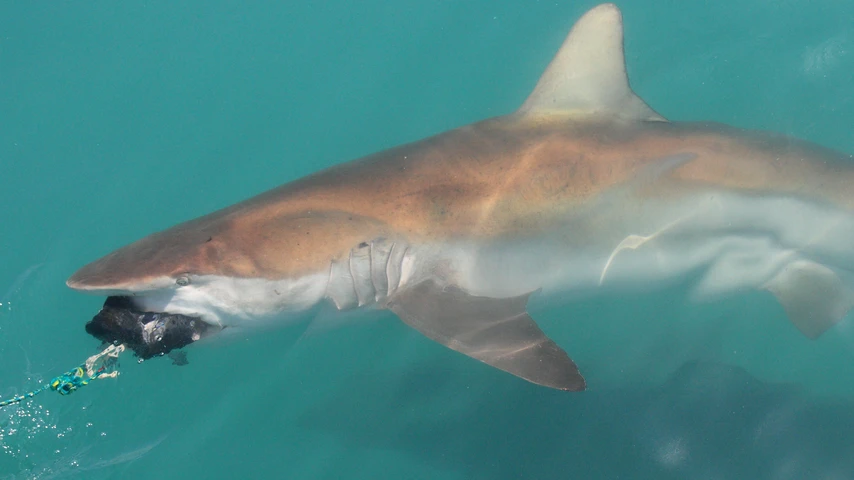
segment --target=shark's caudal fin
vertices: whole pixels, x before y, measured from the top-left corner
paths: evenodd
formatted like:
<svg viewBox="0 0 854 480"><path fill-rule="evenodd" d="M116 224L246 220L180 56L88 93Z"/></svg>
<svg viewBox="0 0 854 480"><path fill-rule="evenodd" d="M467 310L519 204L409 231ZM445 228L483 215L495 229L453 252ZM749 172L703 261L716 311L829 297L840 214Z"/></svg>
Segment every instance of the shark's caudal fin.
<svg viewBox="0 0 854 480"><path fill-rule="evenodd" d="M493 298L473 296L454 286L443 286L432 280L426 280L402 291L391 298L388 306L402 321L431 339L452 349L536 384L562 390L577 391L586 389L584 380L574 363L561 348L545 335L526 312L527 295L509 298Z"/></svg>
<svg viewBox="0 0 854 480"><path fill-rule="evenodd" d="M627 77L623 46L623 32L621 12L614 4L603 4L592 9L579 19L537 84L534 90L517 112L524 115L559 114L597 114L617 117L630 120L666 121L632 91Z"/></svg>

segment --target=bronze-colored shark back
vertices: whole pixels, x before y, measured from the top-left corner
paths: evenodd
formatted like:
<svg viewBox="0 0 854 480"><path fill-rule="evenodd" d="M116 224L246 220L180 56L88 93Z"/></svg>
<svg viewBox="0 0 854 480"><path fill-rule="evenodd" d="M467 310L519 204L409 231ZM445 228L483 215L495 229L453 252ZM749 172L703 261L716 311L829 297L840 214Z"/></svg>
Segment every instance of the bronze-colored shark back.
<svg viewBox="0 0 854 480"><path fill-rule="evenodd" d="M572 117L558 116L536 119L515 115L485 121L319 172L230 207L142 239L81 270L71 281L94 285L128 284L127 276L175 276L185 273L221 275L250 278L278 278L308 274L327 267L332 259L347 253L353 246L380 236L403 236L411 241L442 241L447 239L539 235L572 209L607 190L635 178L638 172L674 155L687 154L692 157L650 185L646 195L666 196L702 184L717 188L797 194L854 208L847 188L854 180L848 156L783 137L750 133L715 124L677 124L658 122L579 121ZM819 176L820 182L802 182L802 178Z"/></svg>

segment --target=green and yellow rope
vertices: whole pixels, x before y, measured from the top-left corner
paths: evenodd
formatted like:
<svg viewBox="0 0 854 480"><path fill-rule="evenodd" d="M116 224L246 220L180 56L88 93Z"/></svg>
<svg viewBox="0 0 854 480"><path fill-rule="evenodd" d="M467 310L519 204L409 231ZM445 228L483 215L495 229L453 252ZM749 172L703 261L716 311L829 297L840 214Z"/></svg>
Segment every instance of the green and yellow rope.
<svg viewBox="0 0 854 480"><path fill-rule="evenodd" d="M115 371L118 355L125 350L123 345L112 345L99 354L92 356L79 366L54 378L39 389L1 401L0 408L19 403L47 390L53 390L62 395L68 395L85 386L91 381L101 377L113 378L119 374Z"/></svg>

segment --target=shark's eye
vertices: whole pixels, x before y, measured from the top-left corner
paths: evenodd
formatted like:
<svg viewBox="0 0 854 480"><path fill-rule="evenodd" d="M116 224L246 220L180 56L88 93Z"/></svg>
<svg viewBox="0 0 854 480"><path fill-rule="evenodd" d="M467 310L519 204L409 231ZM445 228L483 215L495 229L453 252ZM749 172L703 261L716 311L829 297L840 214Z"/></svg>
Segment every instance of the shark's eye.
<svg viewBox="0 0 854 480"><path fill-rule="evenodd" d="M190 284L190 280L189 276L185 275L181 275L183 276L179 276L176 280L176 284L179 286L185 286Z"/></svg>

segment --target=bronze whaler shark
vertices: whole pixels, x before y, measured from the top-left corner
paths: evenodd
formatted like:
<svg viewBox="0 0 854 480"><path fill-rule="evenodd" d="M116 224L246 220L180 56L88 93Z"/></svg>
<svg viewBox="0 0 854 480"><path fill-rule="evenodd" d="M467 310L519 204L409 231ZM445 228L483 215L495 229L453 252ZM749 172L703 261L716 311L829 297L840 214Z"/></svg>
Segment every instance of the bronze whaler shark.
<svg viewBox="0 0 854 480"><path fill-rule="evenodd" d="M841 320L854 305L854 163L851 156L786 137L707 123L669 123L632 92L626 75L621 14L616 6L607 3L590 10L577 22L531 94L517 111L327 169L224 209L144 238L79 269L66 283L73 289L109 296L103 310L86 328L102 340L128 342L141 357L161 354L226 327L245 326L303 311L329 300L339 311L367 307L391 310L405 323L443 345L534 383L562 390L583 390L586 382L569 356L542 332L525 310L529 295L537 291L547 299L600 287L631 288L664 282L696 280L691 294L701 299L748 288L767 290L778 298L795 327L813 339Z"/></svg>

